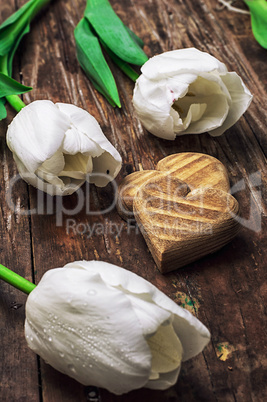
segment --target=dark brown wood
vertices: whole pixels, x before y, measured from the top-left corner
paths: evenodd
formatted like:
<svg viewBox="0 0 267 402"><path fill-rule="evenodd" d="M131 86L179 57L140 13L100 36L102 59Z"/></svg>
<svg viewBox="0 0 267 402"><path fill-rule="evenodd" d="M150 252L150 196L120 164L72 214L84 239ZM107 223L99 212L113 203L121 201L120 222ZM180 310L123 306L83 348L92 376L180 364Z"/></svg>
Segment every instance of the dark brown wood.
<svg viewBox="0 0 267 402"><path fill-rule="evenodd" d="M7 125L15 114L9 107L7 120L0 123L1 137L1 149L0 187L1 195L0 246L2 263L37 283L47 270L78 259L97 259L111 262L137 273L151 282L178 303L191 310L209 329L212 335L211 342L202 354L183 364L181 374L176 385L169 390L160 392L143 389L118 397L100 389L101 401L179 402L220 401L260 402L266 399L266 318L264 308L266 304L266 153L267 146L266 127L266 52L255 40L252 34L249 16L222 10L218 0L130 0L110 1L115 10L125 23L144 40L146 53L150 56L168 50L193 46L210 53L226 64L229 70L238 72L254 96L253 102L243 117L221 137L213 138L207 134L182 136L173 141L162 140L147 133L140 124L134 113L131 101L133 85L116 67L112 67L122 101L122 109L113 109L88 81L76 61L73 29L83 14L85 0L54 0L32 25L31 33L23 39L14 62L14 77L35 89L23 96L25 103L40 99L73 103L89 111L99 122L105 134L122 155L123 166L116 183L133 171L154 169L159 160L171 154L182 152L202 152L218 158L227 169L233 194L239 203L242 217L242 229L233 241L214 254L164 276L158 270L143 238L133 223L127 225L112 206L115 187L111 184L100 190L91 185L88 200L93 211L103 211L111 206L110 211L99 215L88 215L85 208L73 215L55 213L60 201L46 197L38 214L23 215L18 211L41 206L40 194L20 180L14 188L13 197L16 208L13 212L6 200L8 184L17 172L11 154L6 147L4 138ZM90 400L87 388L59 373L41 361L39 369L37 357L27 348L23 331L25 295L0 282L1 338L0 401L73 402ZM0 22L26 1L0 1ZM73 195L63 200L65 209L73 210L77 204L77 196ZM90 225L91 233L81 228ZM237 1L238 6L245 7L242 1ZM84 193L89 189L83 186ZM69 220L74 219L73 226Z"/></svg>

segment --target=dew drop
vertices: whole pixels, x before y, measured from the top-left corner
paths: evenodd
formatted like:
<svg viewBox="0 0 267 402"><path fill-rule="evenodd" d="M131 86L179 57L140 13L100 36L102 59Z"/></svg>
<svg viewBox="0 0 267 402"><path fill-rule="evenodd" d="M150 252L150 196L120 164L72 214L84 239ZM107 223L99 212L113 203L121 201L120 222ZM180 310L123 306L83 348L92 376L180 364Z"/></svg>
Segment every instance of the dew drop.
<svg viewBox="0 0 267 402"><path fill-rule="evenodd" d="M75 366L71 364L69 364L68 367L69 370L73 372L76 372Z"/></svg>
<svg viewBox="0 0 267 402"><path fill-rule="evenodd" d="M59 356L63 358L64 357L64 353L60 352L59 355Z"/></svg>
<svg viewBox="0 0 267 402"><path fill-rule="evenodd" d="M48 341L51 342L52 342L52 337L48 337Z"/></svg>
<svg viewBox="0 0 267 402"><path fill-rule="evenodd" d="M30 340L31 341L33 341L33 337L31 335Z"/></svg>
<svg viewBox="0 0 267 402"><path fill-rule="evenodd" d="M45 334L47 332L46 328L44 328L43 331Z"/></svg>
<svg viewBox="0 0 267 402"><path fill-rule="evenodd" d="M97 293L96 290L92 289L91 289L87 291L87 294L91 296L96 294Z"/></svg>

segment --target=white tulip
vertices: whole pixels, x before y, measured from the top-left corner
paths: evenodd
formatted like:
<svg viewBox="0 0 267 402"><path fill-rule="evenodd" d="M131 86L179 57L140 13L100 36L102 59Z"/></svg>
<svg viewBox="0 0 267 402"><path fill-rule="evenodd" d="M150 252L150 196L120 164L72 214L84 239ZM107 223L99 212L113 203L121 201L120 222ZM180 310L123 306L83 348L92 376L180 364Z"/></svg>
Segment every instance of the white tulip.
<svg viewBox="0 0 267 402"><path fill-rule="evenodd" d="M81 261L68 264L64 267L47 271L37 286L30 294L27 300L26 307L25 335L30 348L56 369L74 378L82 384L103 387L116 394L122 394L138 388L145 387L163 390L175 384L180 370L181 362L191 358L201 352L210 340L210 334L206 327L188 311L180 307L149 282L129 271L108 263L97 261Z"/></svg>
<svg viewBox="0 0 267 402"><path fill-rule="evenodd" d="M68 195L76 191L89 177L91 182L98 186L103 187L118 174L121 167L121 158L119 154L105 136L95 118L82 109L70 104L56 103L46 100L40 100L31 103L25 107L18 113L9 126L7 132L7 144L12 152L20 174L24 180L36 187L52 195Z"/></svg>
<svg viewBox="0 0 267 402"><path fill-rule="evenodd" d="M247 109L252 99L252 95L239 76L234 72L228 72L226 66L208 53L202 52L194 48L187 48L167 52L153 57L144 64L141 69L142 73L136 82L133 97L133 105L141 122L147 130L158 137L173 140L177 135L190 134L198 134L206 132L213 136L220 135L235 123Z"/></svg>

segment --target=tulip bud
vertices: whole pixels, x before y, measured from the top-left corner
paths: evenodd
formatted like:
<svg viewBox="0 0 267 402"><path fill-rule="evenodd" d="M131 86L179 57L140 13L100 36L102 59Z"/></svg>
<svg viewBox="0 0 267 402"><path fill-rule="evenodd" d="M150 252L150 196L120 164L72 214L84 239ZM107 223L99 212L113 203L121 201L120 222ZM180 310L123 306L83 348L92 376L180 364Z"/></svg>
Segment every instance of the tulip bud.
<svg viewBox="0 0 267 402"><path fill-rule="evenodd" d="M175 384L182 362L200 353L210 340L210 334L206 327L188 311L180 307L149 282L129 271L111 264L99 261L81 261L68 264L64 267L47 271L37 286L28 297L26 305L25 335L30 348L56 369L74 378L82 384L103 387L116 394L120 394L143 387L163 390Z"/></svg>
<svg viewBox="0 0 267 402"><path fill-rule="evenodd" d="M89 177L91 182L100 187L104 186L117 175L121 167L121 158L118 152L106 138L94 117L84 110L70 104L56 103L46 100L40 100L31 103L22 109L15 117L9 126L7 132L7 144L12 152L20 174L26 182L52 195L68 195L74 193Z"/></svg>
<svg viewBox="0 0 267 402"><path fill-rule="evenodd" d="M177 135L190 134L198 134L206 132L213 136L220 135L235 123L247 109L252 99L252 95L239 76L234 72L228 72L226 66L208 53L202 52L194 48L188 48L167 52L153 57L145 63L141 69L142 73L136 82L133 97L133 105L140 120L147 130L158 137L173 140Z"/></svg>

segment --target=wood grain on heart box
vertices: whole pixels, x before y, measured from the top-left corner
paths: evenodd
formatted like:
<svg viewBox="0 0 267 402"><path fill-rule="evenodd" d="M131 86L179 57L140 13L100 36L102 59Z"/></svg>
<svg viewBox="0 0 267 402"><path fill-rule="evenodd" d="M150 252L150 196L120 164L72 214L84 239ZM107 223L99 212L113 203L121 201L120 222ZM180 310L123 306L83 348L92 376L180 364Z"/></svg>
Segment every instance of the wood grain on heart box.
<svg viewBox="0 0 267 402"><path fill-rule="evenodd" d="M117 210L123 219L127 220L135 218L153 257L160 271L166 273L190 263L221 248L235 237L241 227L238 220L239 212L239 205L236 199L229 193L230 189L228 175L224 165L215 158L208 155L197 153L181 153L168 156L160 161L156 166L156 170L142 171L135 172L124 178L118 189Z"/></svg>

